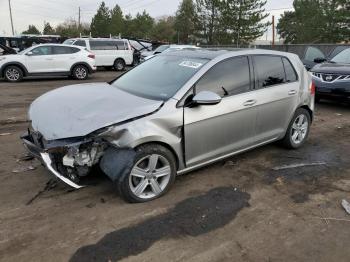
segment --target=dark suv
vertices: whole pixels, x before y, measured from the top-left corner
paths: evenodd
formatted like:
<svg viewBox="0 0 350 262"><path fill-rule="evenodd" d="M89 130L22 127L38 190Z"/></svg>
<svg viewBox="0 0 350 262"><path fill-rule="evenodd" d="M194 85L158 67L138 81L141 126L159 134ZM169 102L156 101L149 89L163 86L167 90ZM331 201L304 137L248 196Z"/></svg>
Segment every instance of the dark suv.
<svg viewBox="0 0 350 262"><path fill-rule="evenodd" d="M332 58L331 60L327 61L324 59L315 59L315 62L319 63L311 69L313 80L316 86L316 102L323 98L328 99L339 99L345 101L350 102L350 47L342 51Z"/></svg>

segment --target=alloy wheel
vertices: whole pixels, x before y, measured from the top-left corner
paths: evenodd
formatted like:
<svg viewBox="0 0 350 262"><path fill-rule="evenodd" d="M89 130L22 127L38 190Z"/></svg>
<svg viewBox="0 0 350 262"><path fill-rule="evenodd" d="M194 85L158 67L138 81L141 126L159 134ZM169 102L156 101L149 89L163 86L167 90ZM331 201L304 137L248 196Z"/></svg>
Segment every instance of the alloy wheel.
<svg viewBox="0 0 350 262"><path fill-rule="evenodd" d="M75 74L76 78L81 79L87 78L86 77L87 73L86 69L82 67L78 67L77 69L76 67Z"/></svg>
<svg viewBox="0 0 350 262"><path fill-rule="evenodd" d="M158 154L151 154L140 159L134 166L131 171L129 178L129 185L131 190L133 194L139 198L144 199L148 199L156 197L160 195L167 187L170 181L171 175L171 169L169 161L164 157Z"/></svg>
<svg viewBox="0 0 350 262"><path fill-rule="evenodd" d="M307 117L303 114L300 114L295 120L292 126L291 138L293 142L293 143L298 144L302 143L304 140L308 132L309 125Z"/></svg>
<svg viewBox="0 0 350 262"><path fill-rule="evenodd" d="M6 71L6 78L11 81L18 81L20 77L20 72L15 68L11 68L7 70Z"/></svg>

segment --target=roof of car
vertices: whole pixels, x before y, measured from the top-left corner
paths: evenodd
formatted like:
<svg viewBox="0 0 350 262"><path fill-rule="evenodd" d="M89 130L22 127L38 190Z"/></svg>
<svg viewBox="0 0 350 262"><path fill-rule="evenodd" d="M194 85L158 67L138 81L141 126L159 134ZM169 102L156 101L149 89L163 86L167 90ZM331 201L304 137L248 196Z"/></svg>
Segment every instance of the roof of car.
<svg viewBox="0 0 350 262"><path fill-rule="evenodd" d="M290 57L292 56L296 56L296 55L289 53L271 50L259 49L247 49L249 48L243 49L238 48L234 49L227 50L217 49L200 49L186 50L182 50L165 53L159 54L163 56L165 55L168 56L176 56L192 58L200 58L205 59L212 60L220 56L225 55L232 53L233 56L236 55L262 54L286 56Z"/></svg>

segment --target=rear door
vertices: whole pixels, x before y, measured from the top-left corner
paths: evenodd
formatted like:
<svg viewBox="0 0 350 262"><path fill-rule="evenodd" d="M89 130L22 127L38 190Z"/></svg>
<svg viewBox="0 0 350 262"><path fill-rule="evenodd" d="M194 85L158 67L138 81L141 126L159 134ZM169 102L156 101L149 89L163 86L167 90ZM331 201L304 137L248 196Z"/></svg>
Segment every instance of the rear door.
<svg viewBox="0 0 350 262"><path fill-rule="evenodd" d="M31 54L30 55L27 51L26 55L25 64L26 62L26 67L29 73L45 73L54 71L56 67L55 61L55 57L52 53L52 46L39 46L30 50Z"/></svg>
<svg viewBox="0 0 350 262"><path fill-rule="evenodd" d="M215 65L207 72L203 76L195 86L195 94L204 91L212 91L222 96L222 100L219 104L215 105L188 107L184 107L184 120L185 152L186 163L188 167L223 156L238 150L246 148L254 144L256 117L255 98L251 92L251 77L249 61L247 57L243 56L228 59Z"/></svg>
<svg viewBox="0 0 350 262"><path fill-rule="evenodd" d="M255 82L257 99L257 114L256 131L257 143L259 143L275 139L283 135L289 123L290 119L293 114L298 101L299 89L300 91L298 77L294 68L288 59L280 56L262 55L254 55L253 60L256 83Z"/></svg>
<svg viewBox="0 0 350 262"><path fill-rule="evenodd" d="M80 49L75 47L59 46L53 46L53 53L56 66L55 71L56 72L69 72L71 68L71 67L78 59L78 53Z"/></svg>

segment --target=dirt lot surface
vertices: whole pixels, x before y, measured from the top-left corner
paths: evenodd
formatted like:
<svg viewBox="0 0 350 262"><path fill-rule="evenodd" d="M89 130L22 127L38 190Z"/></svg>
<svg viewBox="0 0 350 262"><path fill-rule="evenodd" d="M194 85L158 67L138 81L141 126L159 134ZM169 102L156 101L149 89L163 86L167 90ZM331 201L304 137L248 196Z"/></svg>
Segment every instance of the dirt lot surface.
<svg viewBox="0 0 350 262"><path fill-rule="evenodd" d="M147 204L128 204L119 198L107 178L97 174L93 185L77 191L72 190L63 184L52 182L52 176L36 161L18 161L25 151L19 139L20 134L27 128L26 112L30 103L37 97L45 92L61 86L79 83L72 80L28 80L18 84L0 83L0 234L0 261L204 261L350 261L350 216L345 213L340 204L342 199L350 199L350 107L332 103L318 103L314 124L307 144L300 150L288 151L274 144L260 148L226 160L178 178L172 190L162 198ZM117 72L99 72L87 81L109 81L116 76ZM318 165L276 170L276 167L302 163L313 163Z"/></svg>

